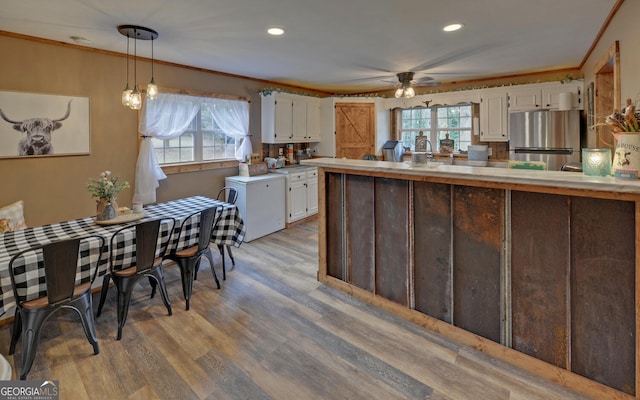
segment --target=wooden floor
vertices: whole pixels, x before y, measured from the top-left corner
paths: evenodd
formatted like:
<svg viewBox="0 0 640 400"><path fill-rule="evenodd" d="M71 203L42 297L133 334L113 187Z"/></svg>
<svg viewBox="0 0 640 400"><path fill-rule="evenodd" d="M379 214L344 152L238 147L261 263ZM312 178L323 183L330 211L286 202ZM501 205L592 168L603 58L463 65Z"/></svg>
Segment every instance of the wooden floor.
<svg viewBox="0 0 640 400"><path fill-rule="evenodd" d="M166 267L173 316L168 316L159 296L150 300L147 282L136 288L122 341L116 341L115 287L111 289L97 328L101 353L95 356L74 315L62 313L48 322L29 379L59 380L61 399L381 399L494 399L585 399L579 395L451 341L317 282L317 228L314 220L243 245L234 251L237 266L229 272L221 290L216 290L206 259L195 285L190 312L185 310L177 267ZM0 328L0 351L7 355L11 324ZM8 356L15 373L21 351L19 345L15 357ZM221 267L218 253L214 252L217 270Z"/></svg>

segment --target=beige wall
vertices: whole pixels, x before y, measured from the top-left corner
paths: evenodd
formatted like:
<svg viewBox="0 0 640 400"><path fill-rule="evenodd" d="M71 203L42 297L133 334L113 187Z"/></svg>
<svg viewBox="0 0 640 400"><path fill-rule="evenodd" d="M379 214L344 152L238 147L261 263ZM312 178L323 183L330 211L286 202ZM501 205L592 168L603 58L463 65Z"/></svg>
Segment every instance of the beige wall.
<svg viewBox="0 0 640 400"><path fill-rule="evenodd" d="M0 159L0 176L2 184L0 191L0 206L21 199L25 202L25 216L27 224L33 226L87 216L95 213L95 203L83 187L89 177L96 177L101 171L110 170L117 176L133 185L137 152L137 112L122 106L119 99L125 84L125 60L122 56L12 37L0 36L0 90L20 91L86 97L90 98L91 155L87 156L64 156L33 158ZM258 89L272 85L263 82L156 63L154 70L155 78L160 87L250 97L250 127L254 151L260 149L260 101ZM172 175L161 183L156 195L159 202L191 195L215 196L224 183L224 176L237 175L237 167ZM138 80L145 84L150 78L150 63L138 62ZM133 194L132 188L122 192L118 199L120 205L129 205Z"/></svg>
<svg viewBox="0 0 640 400"><path fill-rule="evenodd" d="M7 90L90 97L91 154L87 156L0 159L0 206L21 199L25 202L27 225L39 225L91 215L95 212L95 204L84 188L85 182L107 168L122 179L133 183L137 153L137 113L120 105L120 93L125 83L125 59L117 55L5 36L0 36L0 90ZM250 97L250 127L255 152L260 149L260 99L257 90L274 84L156 63L154 76L161 87ZM615 40L620 40L621 58L622 99L640 97L640 26L635 19L640 13L640 1L632 0L624 3L583 68L586 84L593 81L593 65L601 59ZM157 194L158 202L192 195L214 196L223 184L225 176L237 174L237 167L217 170L170 175L168 179L161 181ZM138 64L138 78L145 84L150 76L150 64L142 62ZM129 189L119 195L120 205L129 205L134 191Z"/></svg>

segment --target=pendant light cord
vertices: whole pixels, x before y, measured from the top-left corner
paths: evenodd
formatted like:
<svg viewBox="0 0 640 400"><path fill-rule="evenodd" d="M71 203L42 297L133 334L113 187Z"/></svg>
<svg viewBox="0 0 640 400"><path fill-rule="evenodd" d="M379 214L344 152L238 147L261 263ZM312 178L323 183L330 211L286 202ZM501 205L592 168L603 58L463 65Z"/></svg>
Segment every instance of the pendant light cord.
<svg viewBox="0 0 640 400"><path fill-rule="evenodd" d="M134 91L137 91L137 34L137 30L134 29L134 35L136 35L134 39Z"/></svg>
<svg viewBox="0 0 640 400"><path fill-rule="evenodd" d="M127 55L126 62L127 66L126 71L127 71L126 82L126 88L128 89L129 70L129 52L130 50L129 45L130 39L128 35L127 36Z"/></svg>

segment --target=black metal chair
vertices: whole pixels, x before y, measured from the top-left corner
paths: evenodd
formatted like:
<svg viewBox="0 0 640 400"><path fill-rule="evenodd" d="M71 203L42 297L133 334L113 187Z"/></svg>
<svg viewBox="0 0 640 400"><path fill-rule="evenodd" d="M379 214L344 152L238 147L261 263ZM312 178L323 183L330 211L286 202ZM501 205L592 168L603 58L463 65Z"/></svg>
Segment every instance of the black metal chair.
<svg viewBox="0 0 640 400"><path fill-rule="evenodd" d="M91 286L96 276L106 242L101 236L93 235L79 238L66 239L30 248L13 256L9 264L9 271L14 297L17 303L9 354L14 354L16 344L20 336L22 341L22 366L20 379L24 380L31 369L40 340L41 328L53 313L61 309L71 309L78 314L86 337L93 347L94 354L98 354L99 350L92 308ZM29 277L43 276L47 294L40 293L40 282L37 278L32 282L28 282ZM85 278L76 285L76 276L83 269Z"/></svg>
<svg viewBox="0 0 640 400"><path fill-rule="evenodd" d="M212 207L207 209L193 213L184 220L181 226L178 241L188 232L192 232L191 236L185 239L189 243L198 242L194 245L191 245L185 248L175 250L164 256L166 259L174 261L180 268L184 298L186 302L186 310L190 310L190 299L192 294L193 282L195 278L196 271L199 267L202 256L212 253L209 247L212 230L221 218L221 207ZM211 272L219 290L220 284L216 274L212 260L209 257ZM191 225L198 223L198 229L194 230Z"/></svg>
<svg viewBox="0 0 640 400"><path fill-rule="evenodd" d="M117 290L117 314L118 324L117 341L122 338L122 330L126 321L133 289L136 284L143 278L148 278L155 289L155 284L159 285L162 298L169 315L173 315L166 287L162 266L162 262L171 238L175 225L175 220L171 218L163 218L143 222L123 227L116 231L111 238L109 261L109 272L104 278L99 305L96 316L100 316L109 287L110 280L113 280ZM135 258L131 258L127 263L126 242L135 239ZM165 235L161 235L162 221L166 221L168 225Z"/></svg>
<svg viewBox="0 0 640 400"><path fill-rule="evenodd" d="M217 200L224 201L228 203L235 204L237 200L238 194L236 189L232 187L223 187L219 192L217 196ZM218 244L218 248L222 258L223 280L226 280L226 269L224 259L224 252L225 246L230 259L232 263L232 268L235 267L235 262L232 251L230 245L226 245Z"/></svg>

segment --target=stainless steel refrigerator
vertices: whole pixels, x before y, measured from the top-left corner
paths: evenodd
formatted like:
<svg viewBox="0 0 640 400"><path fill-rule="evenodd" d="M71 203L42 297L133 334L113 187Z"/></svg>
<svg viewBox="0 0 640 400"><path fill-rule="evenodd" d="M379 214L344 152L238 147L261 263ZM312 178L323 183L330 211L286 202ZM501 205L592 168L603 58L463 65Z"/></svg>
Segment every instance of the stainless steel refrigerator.
<svg viewBox="0 0 640 400"><path fill-rule="evenodd" d="M509 114L509 133L510 137L509 146L510 159L524 161L543 161L547 163L547 170L560 170L563 165L568 162L579 163L581 158L581 137L580 110L562 111L556 111L542 110L538 111L517 112Z"/></svg>

